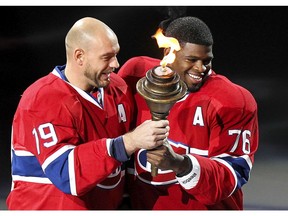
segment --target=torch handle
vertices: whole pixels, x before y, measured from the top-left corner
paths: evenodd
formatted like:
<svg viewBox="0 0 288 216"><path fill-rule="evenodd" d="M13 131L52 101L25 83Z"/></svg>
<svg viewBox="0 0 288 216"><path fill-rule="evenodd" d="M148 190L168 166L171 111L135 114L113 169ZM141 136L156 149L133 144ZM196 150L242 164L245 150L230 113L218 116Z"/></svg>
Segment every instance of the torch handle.
<svg viewBox="0 0 288 216"><path fill-rule="evenodd" d="M162 119L166 119L167 114L164 114L164 115L160 113L161 114L156 113L152 113L152 119L153 121L157 121ZM157 166L156 166L152 164L151 165L151 175L154 177L158 175L158 170Z"/></svg>
<svg viewBox="0 0 288 216"><path fill-rule="evenodd" d="M158 175L158 169L155 165L151 165L151 175L154 177Z"/></svg>
<svg viewBox="0 0 288 216"><path fill-rule="evenodd" d="M151 175L154 177L158 175L158 168L154 165L151 164ZM171 148L170 144L169 143L167 138L165 138L163 145L168 146L166 147Z"/></svg>

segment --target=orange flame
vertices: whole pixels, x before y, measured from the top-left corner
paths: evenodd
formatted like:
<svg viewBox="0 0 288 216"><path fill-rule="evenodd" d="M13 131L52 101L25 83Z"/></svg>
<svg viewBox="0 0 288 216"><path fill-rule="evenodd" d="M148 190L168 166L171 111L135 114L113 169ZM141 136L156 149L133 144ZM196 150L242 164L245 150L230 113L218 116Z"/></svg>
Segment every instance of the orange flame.
<svg viewBox="0 0 288 216"><path fill-rule="evenodd" d="M167 37L162 34L163 30L160 28L159 28L156 33L151 37L156 38L159 48L166 48L170 47L171 48L169 53L165 56L164 57L160 63L160 65L163 67L161 68L165 68L168 63L173 63L176 57L174 51L178 51L181 49L179 43L177 39L172 37Z"/></svg>

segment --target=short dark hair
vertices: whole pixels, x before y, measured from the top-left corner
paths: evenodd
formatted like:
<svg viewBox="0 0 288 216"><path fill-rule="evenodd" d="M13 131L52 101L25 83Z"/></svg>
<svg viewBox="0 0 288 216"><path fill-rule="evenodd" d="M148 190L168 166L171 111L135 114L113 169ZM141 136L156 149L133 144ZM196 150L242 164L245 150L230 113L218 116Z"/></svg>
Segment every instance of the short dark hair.
<svg viewBox="0 0 288 216"><path fill-rule="evenodd" d="M198 18L189 16L185 16L187 17L181 17L176 19L171 22L167 28L164 33L166 37L172 37L176 38L179 42L180 44L187 43L191 43L208 46L213 45L213 39L212 34L209 28L203 21Z"/></svg>

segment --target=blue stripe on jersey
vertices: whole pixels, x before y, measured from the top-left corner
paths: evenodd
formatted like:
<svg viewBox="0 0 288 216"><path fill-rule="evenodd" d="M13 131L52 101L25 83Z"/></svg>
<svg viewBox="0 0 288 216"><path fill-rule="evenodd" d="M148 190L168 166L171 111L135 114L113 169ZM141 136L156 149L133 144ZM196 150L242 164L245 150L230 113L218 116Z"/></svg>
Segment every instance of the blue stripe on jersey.
<svg viewBox="0 0 288 216"><path fill-rule="evenodd" d="M18 156L16 155L14 150L12 150L12 175L16 175L28 177L46 177L36 157L34 156Z"/></svg>
<svg viewBox="0 0 288 216"><path fill-rule="evenodd" d="M248 182L250 173L250 168L245 159L241 157L224 157L220 159L222 159L229 163L233 168L234 169L237 176L238 181L237 186L237 188L241 188L242 186Z"/></svg>
<svg viewBox="0 0 288 216"><path fill-rule="evenodd" d="M70 149L66 151L54 160L46 167L45 172L48 177L55 186L63 192L69 194L71 194L70 183L69 175L68 158L69 153L74 149Z"/></svg>

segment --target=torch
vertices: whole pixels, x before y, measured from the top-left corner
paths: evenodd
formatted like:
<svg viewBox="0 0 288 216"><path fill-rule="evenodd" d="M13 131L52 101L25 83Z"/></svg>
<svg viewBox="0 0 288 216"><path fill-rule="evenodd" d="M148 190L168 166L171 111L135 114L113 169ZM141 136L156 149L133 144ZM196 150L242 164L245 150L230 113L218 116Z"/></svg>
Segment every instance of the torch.
<svg viewBox="0 0 288 216"><path fill-rule="evenodd" d="M162 34L162 30L159 28L155 35L151 36L156 38L159 47L170 47L170 51L168 55L164 56L163 60L161 61L159 66L154 67L146 72L146 76L140 79L137 83L136 87L138 92L145 100L150 110L151 115L153 121L162 120L166 119L173 105L180 99L184 97L187 91L187 87L185 83L181 80L178 74L169 67L167 65L168 63L172 63L175 58L174 50L178 51L180 50L180 46L177 39L170 37L166 37ZM154 178L158 173L158 169L155 165L151 165L151 174ZM168 139L164 139L164 145L169 145Z"/></svg>

